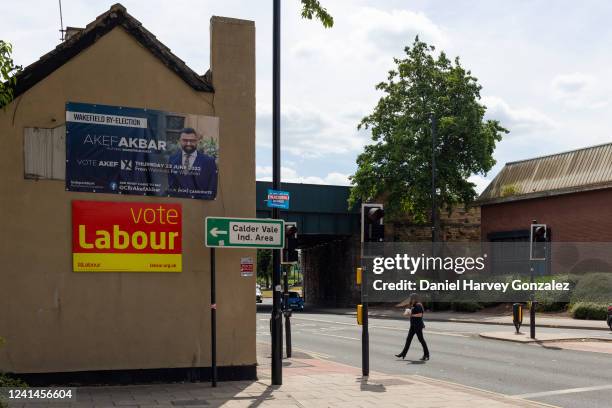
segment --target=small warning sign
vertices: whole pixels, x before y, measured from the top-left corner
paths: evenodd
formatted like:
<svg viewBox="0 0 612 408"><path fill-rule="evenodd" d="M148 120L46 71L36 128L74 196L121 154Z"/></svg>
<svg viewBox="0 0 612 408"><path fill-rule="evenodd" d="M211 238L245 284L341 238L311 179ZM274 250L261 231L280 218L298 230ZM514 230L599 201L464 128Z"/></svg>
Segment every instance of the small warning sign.
<svg viewBox="0 0 612 408"><path fill-rule="evenodd" d="M241 276L246 277L248 277L253 276L254 268L253 258L251 257L242 257L241 259L240 268Z"/></svg>

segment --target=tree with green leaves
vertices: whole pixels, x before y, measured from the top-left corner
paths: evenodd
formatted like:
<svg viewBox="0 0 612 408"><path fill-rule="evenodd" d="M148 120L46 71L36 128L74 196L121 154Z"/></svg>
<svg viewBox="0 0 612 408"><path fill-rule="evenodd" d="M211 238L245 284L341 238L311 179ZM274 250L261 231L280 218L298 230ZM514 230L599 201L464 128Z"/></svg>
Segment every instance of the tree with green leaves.
<svg viewBox="0 0 612 408"><path fill-rule="evenodd" d="M0 108L2 108L9 104L13 99L14 93L14 87L16 83L16 74L21 71L21 67L14 64L12 57L12 45L0 39Z"/></svg>
<svg viewBox="0 0 612 408"><path fill-rule="evenodd" d="M507 131L497 120L484 120L486 107L480 103L481 87L474 76L461 65L458 57L452 62L443 51L435 56L435 48L416 38L412 46L404 48L406 56L402 59L394 58L396 67L390 71L386 82L379 83L376 88L384 93L371 114L362 119L358 128L370 129L373 141L357 158L358 169L350 178L353 186L349 200L351 206L361 201L383 200L385 204L385 215L393 219L408 215L416 222L426 222L431 211L432 201L431 179L432 137L431 118L435 117L437 121L436 145L434 150L436 162L436 198L437 206L448 210L457 203L468 204L476 198L475 184L467 180L471 175L487 173L495 163L492 155L497 143Z"/></svg>
<svg viewBox="0 0 612 408"><path fill-rule="evenodd" d="M334 23L333 17L329 14L325 8L323 8L318 0L301 0L302 8L301 17L311 20L315 17L322 23L325 28L331 28Z"/></svg>
<svg viewBox="0 0 612 408"><path fill-rule="evenodd" d="M270 282L272 275L272 251L268 249L257 249L257 280L263 279L265 282L265 287L268 288L270 287Z"/></svg>

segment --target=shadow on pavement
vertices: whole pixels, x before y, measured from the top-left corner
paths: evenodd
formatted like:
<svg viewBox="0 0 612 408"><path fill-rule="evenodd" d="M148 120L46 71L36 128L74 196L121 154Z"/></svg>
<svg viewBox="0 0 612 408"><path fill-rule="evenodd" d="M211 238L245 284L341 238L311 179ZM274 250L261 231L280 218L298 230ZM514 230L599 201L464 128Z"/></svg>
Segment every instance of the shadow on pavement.
<svg viewBox="0 0 612 408"><path fill-rule="evenodd" d="M368 382L368 378L364 377L359 377L356 381L360 383L360 390L362 391L377 392L386 392L386 389L384 385L379 382L375 383L370 383Z"/></svg>

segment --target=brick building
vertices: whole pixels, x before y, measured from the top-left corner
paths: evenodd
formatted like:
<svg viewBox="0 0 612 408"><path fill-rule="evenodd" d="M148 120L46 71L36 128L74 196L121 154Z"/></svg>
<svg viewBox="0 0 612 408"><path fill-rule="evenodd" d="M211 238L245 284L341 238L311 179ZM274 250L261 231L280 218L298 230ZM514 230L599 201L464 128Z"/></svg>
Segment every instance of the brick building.
<svg viewBox="0 0 612 408"><path fill-rule="evenodd" d="M612 242L612 143L611 143L515 162L507 163L482 194L478 201L481 206L481 236L483 241L502 242L525 242L529 240L531 220L548 225L550 234L552 266L555 272L580 272L580 263L587 269L612 270L610 262L602 260L602 254L596 243ZM588 251L596 251L596 255L586 256Z"/></svg>
<svg viewBox="0 0 612 408"><path fill-rule="evenodd" d="M527 237L529 232L529 225L533 219L550 226L553 241L562 242L597 242L612 241L612 144L605 144L547 156L507 163L478 199L481 206L481 234L483 240L497 240L512 237L516 238Z"/></svg>

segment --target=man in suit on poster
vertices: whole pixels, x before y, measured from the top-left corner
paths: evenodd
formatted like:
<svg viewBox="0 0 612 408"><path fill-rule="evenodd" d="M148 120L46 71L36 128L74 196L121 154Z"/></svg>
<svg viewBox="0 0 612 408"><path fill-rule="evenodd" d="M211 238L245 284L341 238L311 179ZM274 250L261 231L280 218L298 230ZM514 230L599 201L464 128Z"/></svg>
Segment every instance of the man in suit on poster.
<svg viewBox="0 0 612 408"><path fill-rule="evenodd" d="M193 128L184 128L181 132L179 140L180 151L173 155L169 159L169 163L171 167L168 180L168 192L173 196L184 196L207 199L215 199L217 188L217 166L214 158L197 149L197 145L201 138Z"/></svg>

